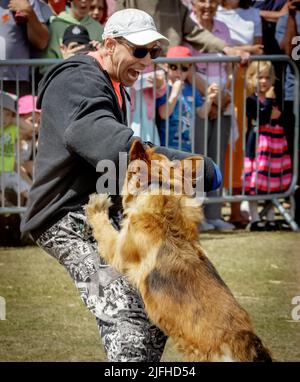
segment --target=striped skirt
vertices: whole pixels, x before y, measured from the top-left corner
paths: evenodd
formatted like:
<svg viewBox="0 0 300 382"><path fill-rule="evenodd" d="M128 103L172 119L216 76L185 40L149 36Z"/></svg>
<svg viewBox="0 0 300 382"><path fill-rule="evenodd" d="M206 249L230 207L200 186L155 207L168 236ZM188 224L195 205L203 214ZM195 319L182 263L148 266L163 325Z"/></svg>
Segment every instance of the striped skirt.
<svg viewBox="0 0 300 382"><path fill-rule="evenodd" d="M284 129L281 125L272 126L268 124L259 126L259 131L257 153L257 158L247 157L244 158L244 173L242 181L244 181L245 193L250 195L272 193L278 193L287 190L292 180L292 165L291 158L288 152L288 147L286 138L284 134Z"/></svg>

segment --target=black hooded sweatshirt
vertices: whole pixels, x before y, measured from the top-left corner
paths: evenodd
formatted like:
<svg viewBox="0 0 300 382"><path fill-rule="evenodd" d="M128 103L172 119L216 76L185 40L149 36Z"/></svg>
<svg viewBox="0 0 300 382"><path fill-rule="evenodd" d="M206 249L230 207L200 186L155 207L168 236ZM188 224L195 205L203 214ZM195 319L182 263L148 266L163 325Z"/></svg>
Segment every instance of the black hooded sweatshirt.
<svg viewBox="0 0 300 382"><path fill-rule="evenodd" d="M39 84L38 107L42 109L38 149L35 164L35 179L29 194L28 207L22 219L21 232L30 232L35 239L44 231L69 212L79 210L88 202L89 195L96 192L96 183L101 174L95 170L99 160L110 160L118 164L119 158L119 152L129 152L134 139L132 130L127 127L125 100L126 95L122 86L123 109L121 109L109 75L102 68L96 59L90 56L79 54L51 68ZM217 168L211 159L205 157L205 192L215 188L221 183L214 178L220 177ZM157 150L172 159L181 159L187 156L186 153L161 147ZM120 209L120 197L114 199L116 209Z"/></svg>

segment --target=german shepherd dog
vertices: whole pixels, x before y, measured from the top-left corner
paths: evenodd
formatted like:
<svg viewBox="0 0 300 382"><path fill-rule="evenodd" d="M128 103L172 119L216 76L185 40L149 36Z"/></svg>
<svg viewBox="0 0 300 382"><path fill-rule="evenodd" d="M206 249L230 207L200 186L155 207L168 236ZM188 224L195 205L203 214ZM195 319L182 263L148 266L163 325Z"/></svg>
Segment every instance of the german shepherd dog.
<svg viewBox="0 0 300 382"><path fill-rule="evenodd" d="M136 162L143 162L150 171L152 166L170 169L173 162L163 155L156 153L155 149L145 146L139 141L134 141L129 156L129 164L123 190L123 201L124 217L120 232L114 229L109 220L108 211L111 204L110 199L106 194L93 194L85 208L87 219L93 230L93 234L98 243L101 256L118 271L127 276L129 280L140 292L144 302L146 311L151 321L173 340L188 361L240 361L245 362L272 361L270 353L253 330L249 316L236 300L229 289L205 254L199 243L198 228L201 218L201 204L189 193L176 191L181 188L183 176L196 178L196 160L203 160L201 156L185 159L193 162L190 173L174 172L172 177L165 179L161 170L157 179L151 179L151 183L156 183L156 192L149 192L149 188L141 187L136 193L133 186L137 181L137 169ZM149 176L140 176L139 182L150 186ZM161 192L167 183L170 187L170 193Z"/></svg>

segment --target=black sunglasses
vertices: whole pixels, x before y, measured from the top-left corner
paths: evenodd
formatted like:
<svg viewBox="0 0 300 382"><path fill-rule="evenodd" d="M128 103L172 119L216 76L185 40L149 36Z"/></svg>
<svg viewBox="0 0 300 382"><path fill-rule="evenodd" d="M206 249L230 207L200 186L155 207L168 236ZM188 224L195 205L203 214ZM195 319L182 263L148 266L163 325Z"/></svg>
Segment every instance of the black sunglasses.
<svg viewBox="0 0 300 382"><path fill-rule="evenodd" d="M160 46L158 46L158 45L150 49L145 47L141 47L131 44L126 40L122 38L118 39L116 37L116 39L119 43L124 44L132 48L132 55L136 58L141 59L147 56L148 52L150 55L151 59L154 59L160 56L162 50Z"/></svg>
<svg viewBox="0 0 300 382"><path fill-rule="evenodd" d="M186 72L188 71L190 67L188 66L189 67L180 64L179 66L175 64L170 64L169 67L172 71L174 71L178 70L179 67L182 72Z"/></svg>

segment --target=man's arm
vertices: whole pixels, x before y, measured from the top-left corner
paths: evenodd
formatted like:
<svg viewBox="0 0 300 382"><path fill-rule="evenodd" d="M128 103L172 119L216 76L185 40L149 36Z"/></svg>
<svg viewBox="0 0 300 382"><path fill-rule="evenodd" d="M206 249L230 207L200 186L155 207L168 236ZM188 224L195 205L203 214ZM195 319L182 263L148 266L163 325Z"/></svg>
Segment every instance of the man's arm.
<svg viewBox="0 0 300 382"><path fill-rule="evenodd" d="M96 77L92 68L88 65L80 68L70 68L54 78L47 89L47 93L52 101L54 96L57 103L64 103L66 112L61 118L66 120L66 128L62 137L65 147L71 152L82 157L86 161L96 168L99 161L104 160L110 160L117 164L119 163L119 153L124 151L128 153L134 140L140 138L133 136L133 131L123 124L118 121L115 115L116 111L116 99L113 89L104 82L95 81ZM204 165L205 191L209 191L218 187L220 178L219 169L210 158L204 157ZM157 147L156 150L165 155L171 160L177 159L180 160L192 155L182 151L169 149L165 147ZM43 99L42 108L47 108L47 100ZM66 84L68 84L68 92L69 96L66 98ZM71 113L66 111L74 109L75 104L77 109Z"/></svg>
<svg viewBox="0 0 300 382"><path fill-rule="evenodd" d="M197 50L201 52L205 51L211 53L219 52L223 52L224 48L226 47L226 43L222 40L216 37L209 31L203 28L198 27L192 19L190 18L188 9L180 2L179 10L180 12L180 18L182 23L183 39L189 43Z"/></svg>
<svg viewBox="0 0 300 382"><path fill-rule="evenodd" d="M279 19L276 29L276 37L280 47L282 51L286 54L290 56L292 51L294 47L292 43L293 38L298 35L296 17L297 12L300 12L295 9L295 4L300 4L299 0L294 1L288 1L289 9L288 16L283 18Z"/></svg>
<svg viewBox="0 0 300 382"><path fill-rule="evenodd" d="M250 54L247 50L240 49L239 47L231 46L227 46L226 42L216 37L211 33L207 30L201 29L188 17L186 25L188 29L192 28L190 32L184 35L184 39L192 45L196 49L200 51L215 52L223 53L229 56L241 56L241 62L245 63L249 60Z"/></svg>
<svg viewBox="0 0 300 382"><path fill-rule="evenodd" d="M98 161L102 159L111 160L118 164L119 152L128 152L135 139L141 138L133 136L133 131L125 126L117 122L112 113L108 113L100 118L92 113L84 118L85 133L83 135L83 124L81 119L73 122L66 131L64 139L66 147L70 150L81 156L96 168ZM221 186L222 176L218 167L209 157L203 157L204 161L204 191L206 192L214 190ZM189 153L164 147L156 147L157 152L165 155L171 160L179 160L192 156ZM101 148L96 142L101 142Z"/></svg>
<svg viewBox="0 0 300 382"><path fill-rule="evenodd" d="M223 53L229 56L240 56L243 63L249 59L249 52L239 47L231 46L227 46L226 42L216 37L211 33L208 30L202 29L195 25L191 32L183 37L184 39L200 52L206 52L213 53L217 52L219 53Z"/></svg>
<svg viewBox="0 0 300 382"><path fill-rule="evenodd" d="M26 23L27 30L27 34L29 42L36 48L41 50L45 49L48 43L49 37L47 26L40 22L35 13L30 3L26 0L10 0L9 5L9 10L17 12L22 12L27 18L27 25Z"/></svg>
<svg viewBox="0 0 300 382"><path fill-rule="evenodd" d="M280 10L271 11L269 10L265 10L261 9L260 12L260 16L266 20L267 21L276 23L280 17L287 13L288 9L288 3L286 2L282 7Z"/></svg>
<svg viewBox="0 0 300 382"><path fill-rule="evenodd" d="M202 156L204 161L204 191L207 192L215 190L219 188L222 182L222 175L218 166L214 162L211 158ZM185 152L160 146L156 148L157 152L166 156L171 160L181 160L192 156L190 153ZM191 154L193 155L200 155L198 154Z"/></svg>

